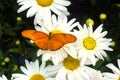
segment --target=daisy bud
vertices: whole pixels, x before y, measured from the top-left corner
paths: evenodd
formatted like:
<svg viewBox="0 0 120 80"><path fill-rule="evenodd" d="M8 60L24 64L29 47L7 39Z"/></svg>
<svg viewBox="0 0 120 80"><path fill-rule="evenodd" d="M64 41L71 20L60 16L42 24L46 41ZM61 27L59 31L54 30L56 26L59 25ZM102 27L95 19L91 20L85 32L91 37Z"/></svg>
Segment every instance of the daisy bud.
<svg viewBox="0 0 120 80"><path fill-rule="evenodd" d="M13 66L13 71L16 71L18 68L18 66L16 65Z"/></svg>
<svg viewBox="0 0 120 80"><path fill-rule="evenodd" d="M94 21L90 18L89 17L86 21L86 23L88 26L91 25L93 26L94 25Z"/></svg>
<svg viewBox="0 0 120 80"><path fill-rule="evenodd" d="M21 17L17 17L17 21L21 21L23 19Z"/></svg>
<svg viewBox="0 0 120 80"><path fill-rule="evenodd" d="M5 57L4 60L5 62L9 62L10 60L10 58L9 57Z"/></svg>
<svg viewBox="0 0 120 80"><path fill-rule="evenodd" d="M111 43L112 48L113 47L117 44L113 41Z"/></svg>
<svg viewBox="0 0 120 80"><path fill-rule="evenodd" d="M20 44L20 40L16 40L15 44L18 45Z"/></svg>
<svg viewBox="0 0 120 80"><path fill-rule="evenodd" d="M101 20L105 20L107 17L108 16L104 13L101 13L99 16L99 17Z"/></svg>
<svg viewBox="0 0 120 80"><path fill-rule="evenodd" d="M5 62L2 62L1 65L4 66L5 64Z"/></svg>

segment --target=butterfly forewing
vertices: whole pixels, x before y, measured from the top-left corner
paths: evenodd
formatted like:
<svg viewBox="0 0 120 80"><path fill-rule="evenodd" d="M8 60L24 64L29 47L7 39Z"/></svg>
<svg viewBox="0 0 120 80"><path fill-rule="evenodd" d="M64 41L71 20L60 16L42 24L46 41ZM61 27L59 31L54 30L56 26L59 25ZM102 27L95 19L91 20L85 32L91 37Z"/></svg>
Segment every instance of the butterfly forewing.
<svg viewBox="0 0 120 80"><path fill-rule="evenodd" d="M22 32L22 36L26 38L31 39L33 41L34 41L35 44L40 48L45 50L48 49L48 41L49 43L48 39L48 35L46 33L34 30L25 30Z"/></svg>
<svg viewBox="0 0 120 80"><path fill-rule="evenodd" d="M25 30L23 31L22 32L22 36L24 37L32 40L35 41L39 39L42 39L47 37L49 36L45 33L39 31L33 30Z"/></svg>
<svg viewBox="0 0 120 80"><path fill-rule="evenodd" d="M74 35L70 34L61 33L59 34L55 34L53 38L55 38L55 39L63 44L71 43L76 41L76 37Z"/></svg>

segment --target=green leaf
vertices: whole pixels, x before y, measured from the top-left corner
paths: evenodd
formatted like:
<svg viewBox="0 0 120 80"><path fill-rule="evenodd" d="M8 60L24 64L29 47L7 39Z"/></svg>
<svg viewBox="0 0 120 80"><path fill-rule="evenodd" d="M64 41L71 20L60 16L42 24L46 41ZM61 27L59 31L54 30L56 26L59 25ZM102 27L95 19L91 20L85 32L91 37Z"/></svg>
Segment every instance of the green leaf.
<svg viewBox="0 0 120 80"><path fill-rule="evenodd" d="M106 58L105 56L105 60L109 62L111 61L110 56L109 58L109 54Z"/></svg>
<svg viewBox="0 0 120 80"><path fill-rule="evenodd" d="M37 54L36 56L38 49L34 48L32 49L26 52L29 52L26 54L26 58L29 59L33 60L33 61L37 59Z"/></svg>
<svg viewBox="0 0 120 80"><path fill-rule="evenodd" d="M120 4L116 4L116 6L120 7Z"/></svg>
<svg viewBox="0 0 120 80"><path fill-rule="evenodd" d="M25 42L31 46L36 47L36 45L29 40L27 39L25 39Z"/></svg>
<svg viewBox="0 0 120 80"><path fill-rule="evenodd" d="M22 51L20 49L16 48L11 48L13 49L9 49L8 51L14 53L22 53Z"/></svg>

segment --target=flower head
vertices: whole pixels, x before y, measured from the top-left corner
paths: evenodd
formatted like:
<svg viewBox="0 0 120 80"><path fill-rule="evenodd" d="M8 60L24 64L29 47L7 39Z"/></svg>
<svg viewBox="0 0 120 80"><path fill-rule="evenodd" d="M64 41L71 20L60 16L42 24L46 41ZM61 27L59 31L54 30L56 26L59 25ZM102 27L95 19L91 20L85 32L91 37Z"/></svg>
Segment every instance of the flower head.
<svg viewBox="0 0 120 80"><path fill-rule="evenodd" d="M16 73L12 74L12 79L15 80L54 80L54 78L53 78L55 74L56 71L53 71L52 73L52 69L56 69L54 67L50 66L46 66L46 64L47 63L43 62L42 63L40 66L38 60L34 61L36 62L28 62L28 60L25 61L26 68L22 66L20 68L24 74L20 73Z"/></svg>
<svg viewBox="0 0 120 80"><path fill-rule="evenodd" d="M79 25L79 30L81 30L77 32L79 33L76 32L78 40L77 46L79 47L77 47L78 51L78 56L81 60L81 63L84 64L85 64L88 59L91 63L91 64L95 65L95 64L97 60L97 59L101 59L104 60L103 56L104 57L108 56L107 55L105 51L105 50L110 51L114 50L111 48L110 47L112 39L108 38L105 38L106 34L107 36L107 31L101 31L103 30L102 26L104 25L100 25L95 31L93 31L93 27L91 25L89 26L84 25L84 27L83 27Z"/></svg>
<svg viewBox="0 0 120 80"><path fill-rule="evenodd" d="M17 2L19 5L23 5L18 9L18 13L25 11L27 9L28 9L27 13L27 17L31 17L35 15L34 25L35 24L37 24L37 21L45 19L45 20L49 20L51 15L51 11L52 12L58 15L65 15L65 16L69 15L69 11L68 13L66 6L69 6L71 4L70 1L66 0L17 0Z"/></svg>
<svg viewBox="0 0 120 80"><path fill-rule="evenodd" d="M75 21L75 19L73 19L68 22L67 21L67 17L63 16L65 17L60 17L59 15L58 20L55 15L53 15L51 21L51 23L47 24L45 22L43 23L39 22L39 25L41 26L35 26L36 30L44 32L48 34L50 33L54 35L54 34L63 33L67 33L72 34L74 33L70 31L79 24L77 23L79 22L74 23ZM52 51L48 50L44 50L40 49L38 50L37 55L38 56L42 55L42 59L43 61L52 60L54 64L58 64L60 62L64 60L64 58L66 58L68 54L75 58L77 58L77 54L76 49L72 44L74 43L70 43L66 44L62 47L56 50Z"/></svg>
<svg viewBox="0 0 120 80"><path fill-rule="evenodd" d="M68 57L64 59L64 60L61 64L60 63L61 67L58 72L56 76L56 80L90 80L90 78L89 74L90 74L95 71L91 68L90 67L84 66L81 65L81 61L78 59L76 59L70 56L68 56Z"/></svg>
<svg viewBox="0 0 120 80"><path fill-rule="evenodd" d="M111 63L107 64L106 66L114 72L112 73L105 73L104 75L107 79L108 80L120 80L120 59L117 60L118 68Z"/></svg>

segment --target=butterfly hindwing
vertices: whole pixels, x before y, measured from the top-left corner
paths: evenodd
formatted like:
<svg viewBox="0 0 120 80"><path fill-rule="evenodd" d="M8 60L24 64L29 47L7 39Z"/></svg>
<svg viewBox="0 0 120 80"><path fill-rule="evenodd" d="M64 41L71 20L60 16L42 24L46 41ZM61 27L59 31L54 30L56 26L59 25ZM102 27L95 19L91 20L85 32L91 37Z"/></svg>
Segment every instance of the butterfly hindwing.
<svg viewBox="0 0 120 80"><path fill-rule="evenodd" d="M35 43L38 47L39 48L43 50L48 50L48 46L49 42L48 38L43 38L45 39L39 39L35 41Z"/></svg>
<svg viewBox="0 0 120 80"><path fill-rule="evenodd" d="M48 48L51 50L56 50L64 46L65 44L75 42L76 41L76 37L71 34L67 34L62 33L58 34L54 34L49 42L49 44Z"/></svg>
<svg viewBox="0 0 120 80"><path fill-rule="evenodd" d="M64 47L64 44L58 41L54 38L53 38L49 41L48 48L49 50L53 51L58 49L62 47L63 45Z"/></svg>

